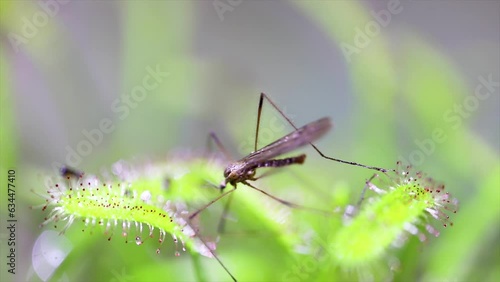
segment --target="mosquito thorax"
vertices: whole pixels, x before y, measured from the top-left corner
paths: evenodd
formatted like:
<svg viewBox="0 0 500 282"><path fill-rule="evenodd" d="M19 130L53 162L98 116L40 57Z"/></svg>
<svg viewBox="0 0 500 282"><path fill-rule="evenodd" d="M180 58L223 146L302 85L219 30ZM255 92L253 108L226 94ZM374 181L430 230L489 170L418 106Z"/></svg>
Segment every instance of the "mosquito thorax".
<svg viewBox="0 0 500 282"><path fill-rule="evenodd" d="M228 165L224 171L224 177L229 180L233 180L239 177L244 171L245 167L245 163L240 162L236 162Z"/></svg>
<svg viewBox="0 0 500 282"><path fill-rule="evenodd" d="M255 170L253 169L249 169L246 167L246 163L242 162L236 162L228 165L224 171L224 175L225 179L222 183L229 183L234 186L235 186L236 183L244 181L250 179L252 179L255 174Z"/></svg>

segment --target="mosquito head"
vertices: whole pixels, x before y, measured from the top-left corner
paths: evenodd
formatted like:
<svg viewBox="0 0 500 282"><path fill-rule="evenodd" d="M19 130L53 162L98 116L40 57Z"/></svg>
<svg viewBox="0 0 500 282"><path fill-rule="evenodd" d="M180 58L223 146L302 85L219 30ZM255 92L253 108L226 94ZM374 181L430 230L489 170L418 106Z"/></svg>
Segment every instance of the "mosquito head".
<svg viewBox="0 0 500 282"><path fill-rule="evenodd" d="M235 180L240 177L240 175L244 172L245 164L241 162L236 162L228 165L224 171L224 177L226 178L227 182L232 182L230 181Z"/></svg>
<svg viewBox="0 0 500 282"><path fill-rule="evenodd" d="M225 170L224 171L224 176L225 180L222 182L225 184L229 183L234 186L236 183L251 179L252 179L255 174L255 170L253 169L248 169L248 168L244 162L236 162L227 166Z"/></svg>

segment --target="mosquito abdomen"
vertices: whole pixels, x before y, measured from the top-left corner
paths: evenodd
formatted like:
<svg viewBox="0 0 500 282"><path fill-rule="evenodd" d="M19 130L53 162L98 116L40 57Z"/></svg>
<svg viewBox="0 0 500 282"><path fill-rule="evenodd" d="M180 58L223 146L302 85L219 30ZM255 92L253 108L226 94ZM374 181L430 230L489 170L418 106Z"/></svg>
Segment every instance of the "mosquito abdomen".
<svg viewBox="0 0 500 282"><path fill-rule="evenodd" d="M280 167L289 165L294 164L303 164L307 155L303 154L298 156L282 159L277 159L264 161L257 164L255 168L266 167Z"/></svg>

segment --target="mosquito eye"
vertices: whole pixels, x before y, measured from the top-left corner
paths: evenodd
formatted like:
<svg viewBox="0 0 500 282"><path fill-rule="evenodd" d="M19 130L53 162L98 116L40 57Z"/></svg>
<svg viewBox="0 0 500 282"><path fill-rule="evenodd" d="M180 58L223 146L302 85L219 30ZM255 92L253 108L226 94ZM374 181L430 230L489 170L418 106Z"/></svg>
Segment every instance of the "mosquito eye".
<svg viewBox="0 0 500 282"><path fill-rule="evenodd" d="M229 176L230 172L231 172L229 168L226 168L224 171L224 177L227 178Z"/></svg>

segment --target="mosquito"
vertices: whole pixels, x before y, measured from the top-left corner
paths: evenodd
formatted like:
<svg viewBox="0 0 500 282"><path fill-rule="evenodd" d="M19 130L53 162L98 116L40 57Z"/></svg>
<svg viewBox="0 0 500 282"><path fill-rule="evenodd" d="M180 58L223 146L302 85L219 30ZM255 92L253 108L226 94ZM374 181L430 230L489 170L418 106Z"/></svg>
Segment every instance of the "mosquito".
<svg viewBox="0 0 500 282"><path fill-rule="evenodd" d="M387 169L362 164L330 157L324 154L312 143L326 134L332 127L332 123L330 117L324 117L309 123L299 128L287 117L265 93L261 93L259 101L256 132L255 136L254 151L248 155L237 161L230 163L224 170L224 179L218 187L223 193L213 200L190 215L189 219L192 219L205 209L222 198L236 190L238 182L264 194L269 197L289 207L306 209L320 211L315 209L302 206L276 197L264 191L249 183L249 181L255 181L267 175L266 173L258 177L255 176L258 168L271 167L277 168L297 164L303 164L307 155L303 154L293 157L277 159L275 158L307 145L311 145L320 156L326 159L350 165L362 167L367 169L376 170L385 173ZM260 122L264 99L268 101L286 120L295 130L262 148L257 151L257 143L258 139ZM213 132L209 135L215 142L218 148L223 152L227 159L230 159L229 155L220 141ZM229 183L234 188L231 190L223 192ZM231 196L227 202L223 213L225 213L231 200ZM222 225L220 222L219 229Z"/></svg>
<svg viewBox="0 0 500 282"><path fill-rule="evenodd" d="M232 199L232 194L236 189L239 182L289 207L294 208L305 209L318 212L329 213L318 209L307 207L284 200L270 194L265 191L254 186L248 181L255 181L269 174L269 172L256 177L257 168L278 168L296 164L303 164L306 158L306 154L301 154L293 157L279 158L278 157L285 154L307 145L311 145L320 156L326 159L350 165L362 167L367 169L376 170L384 173L388 170L382 168L364 165L359 163L333 158L325 155L312 143L325 135L332 127L332 123L330 117L324 117L309 123L299 128L286 116L266 94L260 93L257 120L257 126L255 136L254 151L248 155L237 161L230 163L223 172L224 178L218 188L222 191L220 195L190 215L189 220L193 219L201 212L222 198L229 194L230 195L223 209L221 220L218 227L218 231L221 232L224 226L224 219ZM257 147L261 115L264 99L268 101L286 120L295 130L258 150ZM216 144L219 149L229 161L231 159L228 153L216 135L212 132L209 136ZM223 263L214 255L218 261L235 282L236 280ZM223 192L229 183L234 189Z"/></svg>

